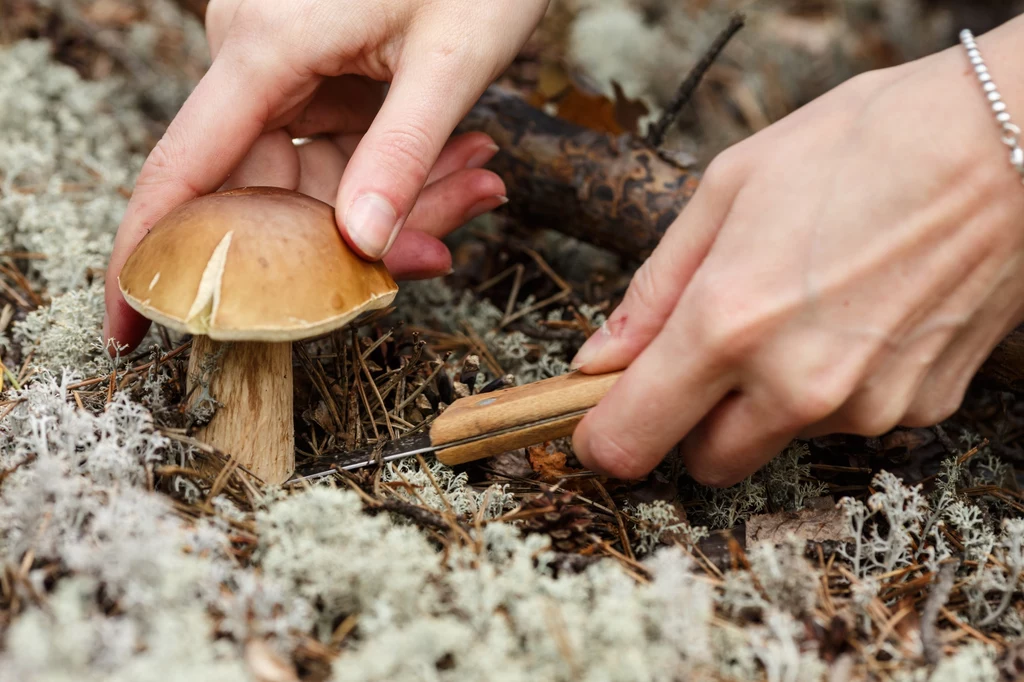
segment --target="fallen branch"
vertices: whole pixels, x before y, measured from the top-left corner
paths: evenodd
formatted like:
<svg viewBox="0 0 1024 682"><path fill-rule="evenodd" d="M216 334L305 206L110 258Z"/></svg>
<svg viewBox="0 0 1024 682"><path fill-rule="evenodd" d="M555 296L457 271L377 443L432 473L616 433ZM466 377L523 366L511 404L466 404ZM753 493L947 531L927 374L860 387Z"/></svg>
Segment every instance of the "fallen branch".
<svg viewBox="0 0 1024 682"><path fill-rule="evenodd" d="M641 139L626 135L618 137L595 132L550 116L527 104L514 92L493 85L464 120L460 130L478 130L489 134L502 149L487 166L504 178L510 201L504 210L514 219L532 226L550 228L610 250L633 260L643 260L655 246L697 188L698 176L667 161Z"/></svg>

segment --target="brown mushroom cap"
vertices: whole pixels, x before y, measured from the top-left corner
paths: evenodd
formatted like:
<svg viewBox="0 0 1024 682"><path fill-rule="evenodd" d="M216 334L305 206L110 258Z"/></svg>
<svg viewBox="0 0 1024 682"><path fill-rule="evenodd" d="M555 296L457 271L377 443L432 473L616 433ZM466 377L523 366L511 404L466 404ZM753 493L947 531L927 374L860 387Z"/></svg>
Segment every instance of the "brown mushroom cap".
<svg viewBox="0 0 1024 682"><path fill-rule="evenodd" d="M292 341L315 336L343 326L364 311L386 307L399 290L383 263L366 261L350 249L338 232L332 206L302 194L277 188L253 187L214 193L183 204L162 218L139 244L120 272L119 284L126 301L144 316L179 332L206 335L215 340L262 341Z"/></svg>

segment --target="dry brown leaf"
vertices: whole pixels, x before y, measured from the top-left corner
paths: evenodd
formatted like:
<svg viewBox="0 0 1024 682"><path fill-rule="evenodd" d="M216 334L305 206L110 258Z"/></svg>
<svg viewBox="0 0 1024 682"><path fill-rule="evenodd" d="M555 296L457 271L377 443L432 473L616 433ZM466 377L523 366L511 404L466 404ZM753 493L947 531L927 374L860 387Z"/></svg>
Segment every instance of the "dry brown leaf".
<svg viewBox="0 0 1024 682"><path fill-rule="evenodd" d="M517 449L503 453L491 458L490 463L490 468L494 470L497 474L511 478L525 478L530 476L534 471L529 460L522 450Z"/></svg>
<svg viewBox="0 0 1024 682"><path fill-rule="evenodd" d="M567 476L582 471L566 466L567 454L560 451L549 451L550 442L527 448L530 465L543 482L556 483Z"/></svg>
<svg viewBox="0 0 1024 682"><path fill-rule="evenodd" d="M556 115L560 118L595 131L615 135L626 133L637 134L638 122L641 117L648 113L648 109L642 102L629 100L622 92L618 84L612 83L617 95L614 101L600 94L590 94L572 84L556 101Z"/></svg>
<svg viewBox="0 0 1024 682"><path fill-rule="evenodd" d="M831 541L841 541L848 538L846 519L843 511L832 506L824 509L805 509L795 512L780 512L753 516L746 522L746 544L749 547L758 542L782 543L791 534L802 540L818 542Z"/></svg>
<svg viewBox="0 0 1024 682"><path fill-rule="evenodd" d="M527 99L529 105L542 109L551 108L554 116L598 132L614 135L628 134L639 135L639 120L649 113L647 106L639 100L630 100L624 93L618 83L611 83L615 94L613 100L603 94L585 89L575 83L560 64L548 61L541 64L535 89Z"/></svg>

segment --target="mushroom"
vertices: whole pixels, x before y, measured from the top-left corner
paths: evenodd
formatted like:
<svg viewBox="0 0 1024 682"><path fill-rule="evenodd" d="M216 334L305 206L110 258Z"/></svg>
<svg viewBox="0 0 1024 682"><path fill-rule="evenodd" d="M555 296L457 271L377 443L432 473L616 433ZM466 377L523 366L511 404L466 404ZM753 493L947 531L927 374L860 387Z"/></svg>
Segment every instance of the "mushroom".
<svg viewBox="0 0 1024 682"><path fill-rule="evenodd" d="M233 456L250 471L268 483L283 483L294 471L293 385L291 343L341 328L363 312L388 306L399 289L383 263L365 261L349 248L338 232L332 206L299 193L269 187L253 187L208 194L179 206L156 223L127 260L118 279L124 299L142 315L173 330L194 335L190 356L188 390L194 402L201 374L213 367L207 388L220 406L210 421L197 434L201 440Z"/></svg>

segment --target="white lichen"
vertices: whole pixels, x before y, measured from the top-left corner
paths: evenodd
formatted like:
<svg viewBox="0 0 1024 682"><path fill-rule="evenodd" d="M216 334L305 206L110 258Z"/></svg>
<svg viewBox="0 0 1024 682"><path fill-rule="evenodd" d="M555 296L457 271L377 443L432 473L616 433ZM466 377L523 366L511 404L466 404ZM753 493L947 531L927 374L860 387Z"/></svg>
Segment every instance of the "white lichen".
<svg viewBox="0 0 1024 682"><path fill-rule="evenodd" d="M635 551L642 555L648 554L669 538L677 537L688 543L693 544L708 536L706 527L694 527L680 518L675 508L665 500L656 500L650 503L641 503L635 506L627 506L626 511L638 519L633 525L636 536Z"/></svg>
<svg viewBox="0 0 1024 682"><path fill-rule="evenodd" d="M105 352L102 340L102 320L105 307L102 285L96 284L87 288L75 289L53 299L51 303L28 314L25 319L13 325L13 338L26 354L31 353L30 364L34 369L48 371L57 375L66 370L72 370L86 376L92 376L107 373L114 367L111 356Z"/></svg>

